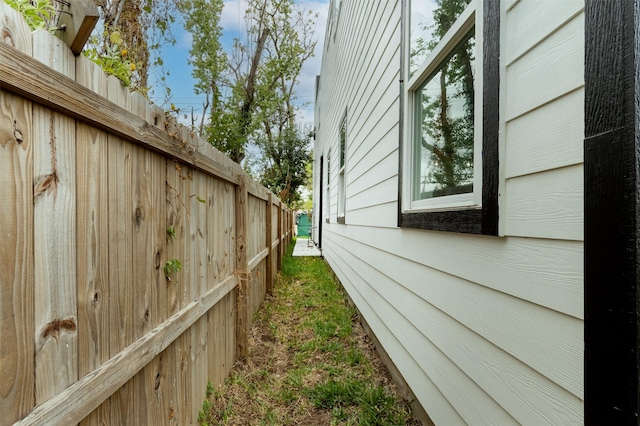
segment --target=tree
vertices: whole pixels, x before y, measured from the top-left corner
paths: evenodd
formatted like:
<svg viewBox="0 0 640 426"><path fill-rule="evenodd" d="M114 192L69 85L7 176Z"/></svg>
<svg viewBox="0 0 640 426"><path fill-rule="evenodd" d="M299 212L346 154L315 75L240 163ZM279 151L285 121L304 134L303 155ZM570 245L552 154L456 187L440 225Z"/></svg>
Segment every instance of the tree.
<svg viewBox="0 0 640 426"><path fill-rule="evenodd" d="M223 77L227 64L227 57L221 46L222 29L219 23L222 10L224 5L222 0L182 0L179 8L184 20L185 29L192 34L192 47L190 51L191 55L189 62L193 67L193 77L197 81L193 91L197 94L204 94L206 98L200 123L197 130L193 122L194 129L201 135L204 133L205 118L208 110L212 104L216 108L220 106L223 87Z"/></svg>
<svg viewBox="0 0 640 426"><path fill-rule="evenodd" d="M27 0L5 0L5 3L21 14L32 31L39 29L45 29L51 32L55 32L58 28L57 25L58 15L65 9L65 5L57 2L53 3L48 0L41 0L37 1Z"/></svg>
<svg viewBox="0 0 640 426"><path fill-rule="evenodd" d="M259 153L256 160L258 179L289 205L300 200L299 187L309 178L304 164L309 162L309 138L295 121L295 90L304 62L312 56L316 43L313 39L315 25L311 14L298 9L292 0L248 0L245 16L247 29L245 37L235 39L229 51L225 52L220 42L222 31L219 24L223 4L221 0L184 0L180 9L188 29L193 36L190 63L194 66L193 76L197 81L196 92L205 94L204 110L210 121L202 120L195 131L239 164L245 159L248 146Z"/></svg>
<svg viewBox="0 0 640 426"><path fill-rule="evenodd" d="M235 161L242 162L249 144L270 144L286 140L285 130L294 128L295 111L293 104L295 97L295 87L304 62L313 55L316 42L312 40L313 34L313 22L309 13L298 10L292 0L248 0L246 13L247 33L245 39L235 39L230 52L223 54L219 44L202 42L206 30L212 21L219 22L220 0L213 0L209 2L201 2L200 7L195 7L195 0L182 9L185 21L194 24L190 29L194 37L194 43L190 52L199 90L206 94L205 108L210 108L209 121L198 129L205 138ZM208 58L208 62L198 58Z"/></svg>
<svg viewBox="0 0 640 426"><path fill-rule="evenodd" d="M175 43L171 30L171 26L174 22L175 11L180 0L94 0L100 14L101 25L96 26L103 31L96 30L90 39L87 49L90 57L101 65L111 59L115 60L115 65L119 62L126 63L129 70L127 83L132 91L140 91L146 94L148 90L148 83L149 73L152 68L161 69L163 64L159 49L166 43ZM114 44L112 34L118 34L120 44ZM164 82L164 74L158 79Z"/></svg>
<svg viewBox="0 0 640 426"><path fill-rule="evenodd" d="M299 188L307 184L310 177L310 170L307 166L311 163L310 148L310 132L298 127L287 127L285 131L279 134L277 139L263 141L263 149L264 155L261 160L260 183L271 190L284 202L292 208L302 203Z"/></svg>

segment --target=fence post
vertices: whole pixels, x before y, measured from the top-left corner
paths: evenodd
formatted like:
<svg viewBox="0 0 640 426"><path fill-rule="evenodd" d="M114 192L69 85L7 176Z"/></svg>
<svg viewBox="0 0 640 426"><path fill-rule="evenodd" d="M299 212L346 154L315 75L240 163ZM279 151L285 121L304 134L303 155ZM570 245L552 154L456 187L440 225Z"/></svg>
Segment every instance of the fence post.
<svg viewBox="0 0 640 426"><path fill-rule="evenodd" d="M272 244L273 240L272 233L272 215L273 193L268 194L266 213L266 242L268 253L266 260L266 293L271 294L273 290L273 267Z"/></svg>
<svg viewBox="0 0 640 426"><path fill-rule="evenodd" d="M80 55L99 18L99 13L97 8L93 1L87 0L74 0L69 2L69 9L68 13L61 13L59 17L60 19L59 25L65 27L64 31L57 33L62 40L67 44L75 56Z"/></svg>
<svg viewBox="0 0 640 426"><path fill-rule="evenodd" d="M246 244L248 208L248 197L246 183L246 175L241 175L239 184L236 188L235 212L236 220L236 254L237 258L236 267L236 274L238 281L237 289L236 312L236 337L237 357L240 359L245 359L247 355L248 337L248 272L248 265Z"/></svg>

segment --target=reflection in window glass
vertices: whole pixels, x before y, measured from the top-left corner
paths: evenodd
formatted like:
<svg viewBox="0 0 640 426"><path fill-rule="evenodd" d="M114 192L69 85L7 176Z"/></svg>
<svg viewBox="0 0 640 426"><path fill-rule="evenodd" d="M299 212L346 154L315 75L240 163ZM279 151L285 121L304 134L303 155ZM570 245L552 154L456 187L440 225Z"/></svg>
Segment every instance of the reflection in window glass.
<svg viewBox="0 0 640 426"><path fill-rule="evenodd" d="M474 107L474 30L472 30L458 47L452 51L451 56L439 66L435 74L428 78L415 95L415 119L414 172L413 199L417 200L449 195L473 192Z"/></svg>
<svg viewBox="0 0 640 426"><path fill-rule="evenodd" d="M345 213L346 197L346 185L345 170L346 148L347 143L346 139L347 135L346 132L347 116L346 118L346 111L340 127L339 137L340 139L339 164L338 189L338 217L344 217Z"/></svg>
<svg viewBox="0 0 640 426"><path fill-rule="evenodd" d="M345 160L346 138L346 120L343 120L340 130L340 169L341 171L345 164Z"/></svg>
<svg viewBox="0 0 640 426"><path fill-rule="evenodd" d="M465 9L471 0L411 0L409 19L410 23L410 34L409 71L411 77L414 73L425 60L429 54Z"/></svg>

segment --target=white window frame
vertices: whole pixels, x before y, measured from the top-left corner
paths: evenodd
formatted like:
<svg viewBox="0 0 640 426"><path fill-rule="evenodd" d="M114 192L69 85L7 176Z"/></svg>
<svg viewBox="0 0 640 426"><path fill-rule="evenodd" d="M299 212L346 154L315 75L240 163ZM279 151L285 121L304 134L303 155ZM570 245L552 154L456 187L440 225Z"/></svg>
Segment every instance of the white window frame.
<svg viewBox="0 0 640 426"><path fill-rule="evenodd" d="M475 209L482 207L482 113L483 109L482 88L482 60L483 44L482 40L483 28L482 18L483 14L481 0L472 0L443 38L411 77L408 61L405 65L405 88L404 105L405 117L404 134L403 165L404 175L402 193L402 213ZM415 181L414 174L416 149L415 136L415 103L417 94L424 82L432 76L448 58L451 51L456 48L475 25L475 45L474 108L474 189L472 193L451 195L419 200L413 199ZM405 29L405 38L410 41L411 25L407 25ZM410 42L405 45L405 57L410 58ZM407 1L407 16L411 16L411 1Z"/></svg>
<svg viewBox="0 0 640 426"><path fill-rule="evenodd" d="M339 137L338 144L338 165L339 169L338 176L338 188L337 193L338 197L337 202L337 217L342 220L345 218L346 206L346 175L347 153L348 138L347 137L347 112L345 111L338 130ZM342 132L344 128L344 146L342 146Z"/></svg>

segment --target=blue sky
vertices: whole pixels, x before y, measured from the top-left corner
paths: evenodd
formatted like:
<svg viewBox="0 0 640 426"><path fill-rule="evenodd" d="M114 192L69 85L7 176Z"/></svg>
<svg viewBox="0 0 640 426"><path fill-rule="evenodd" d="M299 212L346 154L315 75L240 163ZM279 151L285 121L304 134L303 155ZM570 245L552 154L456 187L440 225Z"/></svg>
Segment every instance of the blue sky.
<svg viewBox="0 0 640 426"><path fill-rule="evenodd" d="M198 97L193 91L194 81L191 75L192 69L188 63L189 53L191 46L191 35L182 28L182 22L178 22L171 28L177 41L174 46L166 46L163 50L163 56L166 70L170 72L167 81L172 93L171 101L185 113L190 114L192 107L195 114L202 111L202 97ZM297 89L301 123L313 122L313 103L315 91L315 76L320 73L321 56L328 10L328 0L299 0L295 2L304 10L310 10L318 13L315 37L317 41L316 50L316 56L307 60L300 77L300 83ZM230 0L224 2L224 7L221 18L221 25L224 30L224 40L230 44L235 36L244 28L244 22L245 0ZM156 91L160 93L152 94L152 100L160 106L164 100L163 92ZM153 76L151 78L153 86Z"/></svg>

